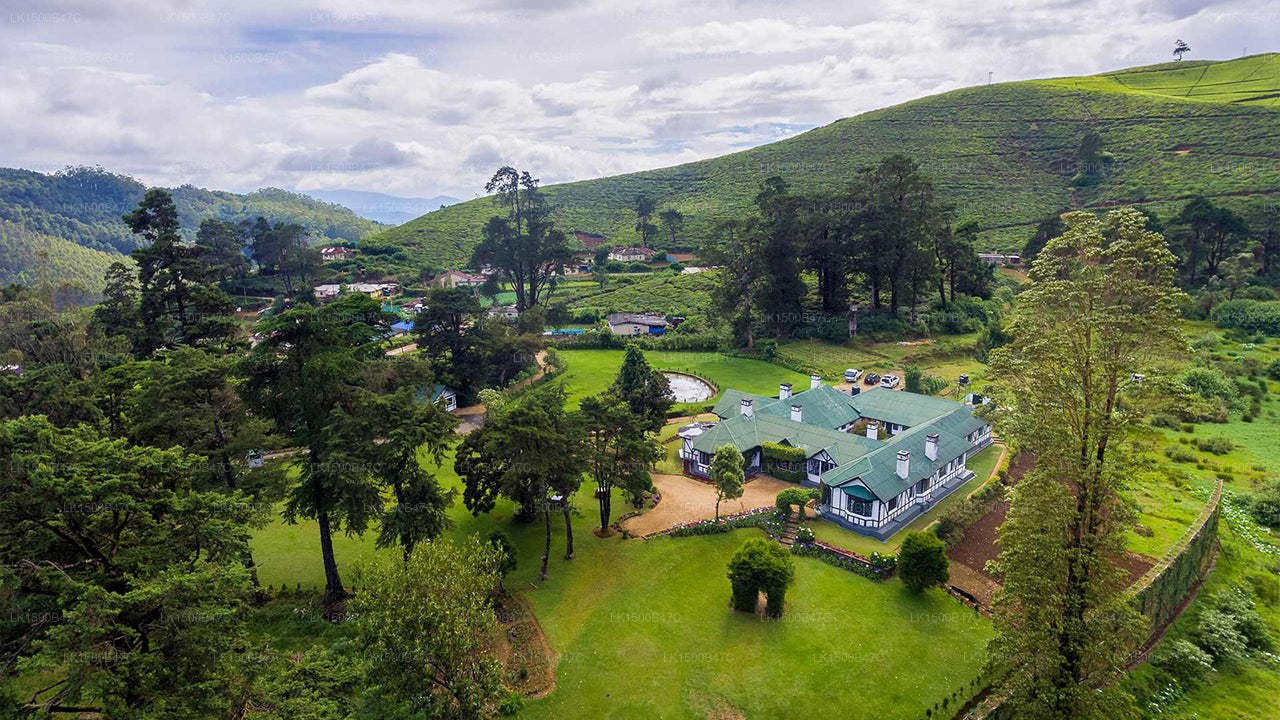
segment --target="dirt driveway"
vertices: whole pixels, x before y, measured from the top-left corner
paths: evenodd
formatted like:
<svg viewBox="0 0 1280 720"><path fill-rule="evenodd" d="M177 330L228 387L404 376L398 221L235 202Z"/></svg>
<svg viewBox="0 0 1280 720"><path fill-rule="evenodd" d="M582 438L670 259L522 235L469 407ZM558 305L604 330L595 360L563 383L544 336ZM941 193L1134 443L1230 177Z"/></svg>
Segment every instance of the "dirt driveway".
<svg viewBox="0 0 1280 720"><path fill-rule="evenodd" d="M655 474L652 479L662 496L658 505L644 514L625 521L623 526L633 534L644 535L670 528L676 524L714 518L716 495L712 486L684 476ZM778 493L784 489L798 487L795 483L786 482L767 475L758 475L744 485L744 497L734 500L726 500L720 504L720 514L725 515L744 510L774 505Z"/></svg>

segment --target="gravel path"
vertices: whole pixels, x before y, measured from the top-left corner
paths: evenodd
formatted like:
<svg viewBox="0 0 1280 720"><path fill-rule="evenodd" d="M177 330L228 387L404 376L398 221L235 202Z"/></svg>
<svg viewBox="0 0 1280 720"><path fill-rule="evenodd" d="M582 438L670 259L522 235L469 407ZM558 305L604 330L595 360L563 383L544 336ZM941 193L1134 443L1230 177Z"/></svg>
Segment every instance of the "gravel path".
<svg viewBox="0 0 1280 720"><path fill-rule="evenodd" d="M624 527L633 534L645 535L667 529L677 524L715 517L716 494L711 485L680 475L664 475L654 474L652 479L662 496L658 505L641 515L625 521ZM744 497L734 500L726 500L720 504L720 514L725 515L744 510L774 505L777 493L786 488L797 487L795 483L786 482L766 475L758 475L744 485Z"/></svg>

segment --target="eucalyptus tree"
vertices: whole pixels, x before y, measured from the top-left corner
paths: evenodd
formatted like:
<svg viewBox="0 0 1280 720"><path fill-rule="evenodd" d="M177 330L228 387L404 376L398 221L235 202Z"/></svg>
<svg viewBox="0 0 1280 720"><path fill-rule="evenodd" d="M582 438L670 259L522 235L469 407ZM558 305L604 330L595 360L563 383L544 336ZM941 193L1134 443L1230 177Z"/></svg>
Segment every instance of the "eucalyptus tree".
<svg viewBox="0 0 1280 720"><path fill-rule="evenodd" d="M544 293L553 288L558 269L572 259L573 252L563 231L555 227L551 207L540 191L539 182L526 171L519 171L509 166L502 166L485 186L486 192L493 193L498 206L505 210L505 215L492 216L482 229L482 239L473 252L472 265L492 265L510 282L516 292L516 309L521 312L538 305Z"/></svg>
<svg viewBox="0 0 1280 720"><path fill-rule="evenodd" d="M1142 214L1126 209L1111 212L1103 219L1084 212L1065 215L1066 231L1041 250L1006 325L1011 342L990 352L993 383L988 386L996 427L1013 445L1036 456L1036 467L1011 491L1012 506L1000 533L1001 556L997 564L1005 582L995 601L997 635L990 645L990 662L999 669L1010 708L1018 718L1113 718L1132 715L1132 699L1111 680L1122 670L1133 640L1143 632L1144 621L1127 601L1128 574L1114 562L1122 554L1131 512L1118 491L1133 468L1134 427L1141 410L1140 398L1130 380L1134 372L1158 380L1162 363L1185 347L1177 325L1183 295L1173 288L1176 260L1162 236L1147 229Z"/></svg>

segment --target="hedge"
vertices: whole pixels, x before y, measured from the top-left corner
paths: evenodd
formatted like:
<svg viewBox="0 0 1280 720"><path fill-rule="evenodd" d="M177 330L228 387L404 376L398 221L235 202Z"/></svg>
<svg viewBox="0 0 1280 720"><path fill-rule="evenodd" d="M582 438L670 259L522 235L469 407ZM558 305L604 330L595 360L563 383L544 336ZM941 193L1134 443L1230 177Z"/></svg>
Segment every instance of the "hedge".
<svg viewBox="0 0 1280 720"><path fill-rule="evenodd" d="M882 555L875 553L870 559L851 551L819 541L807 542L798 541L791 547L791 553L798 556L815 558L835 567L845 569L873 580L882 580L891 576L896 565L896 557L891 555Z"/></svg>

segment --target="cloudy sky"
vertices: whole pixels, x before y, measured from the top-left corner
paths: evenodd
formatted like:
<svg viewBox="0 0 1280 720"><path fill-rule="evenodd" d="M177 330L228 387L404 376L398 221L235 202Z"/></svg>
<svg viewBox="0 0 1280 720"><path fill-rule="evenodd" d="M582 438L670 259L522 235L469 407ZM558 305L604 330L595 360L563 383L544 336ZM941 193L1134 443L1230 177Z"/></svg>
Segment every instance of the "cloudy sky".
<svg viewBox="0 0 1280 720"><path fill-rule="evenodd" d="M547 183L596 177L710 157L765 143L874 108L977 83L1077 74L1166 61L1177 37L1192 45L1191 60L1279 50L1280 0L1222 2L1183 0L1079 0L856 2L754 2L750 0L652 0L642 3L590 0L7 0L0 4L0 165L51 171L69 164L97 164L156 185L185 183L241 191L263 186L371 190L400 195L474 197L497 165L528 168Z"/></svg>

